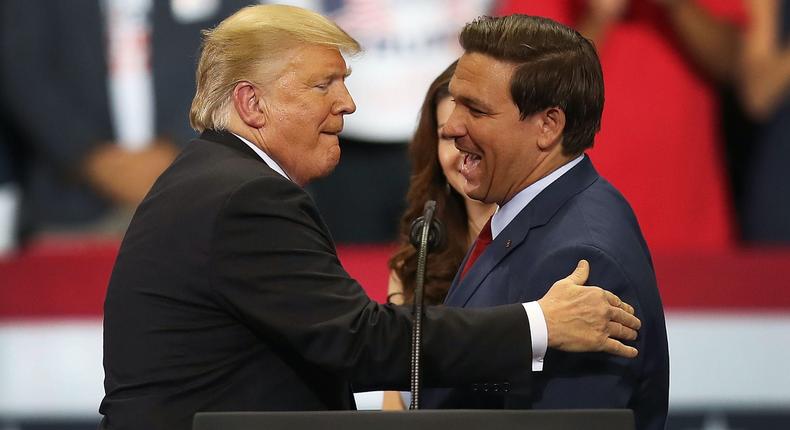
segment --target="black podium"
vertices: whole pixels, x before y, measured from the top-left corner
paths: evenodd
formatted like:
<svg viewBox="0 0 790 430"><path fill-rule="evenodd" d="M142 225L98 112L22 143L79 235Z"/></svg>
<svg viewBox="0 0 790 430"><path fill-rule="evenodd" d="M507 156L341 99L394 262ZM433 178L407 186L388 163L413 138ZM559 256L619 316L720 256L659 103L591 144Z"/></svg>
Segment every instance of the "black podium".
<svg viewBox="0 0 790 430"><path fill-rule="evenodd" d="M283 412L209 412L195 414L193 430L297 430L332 429L355 430L471 430L483 429L514 430L634 430L634 420L632 411L628 410L597 410L426 410L395 412L361 411Z"/></svg>

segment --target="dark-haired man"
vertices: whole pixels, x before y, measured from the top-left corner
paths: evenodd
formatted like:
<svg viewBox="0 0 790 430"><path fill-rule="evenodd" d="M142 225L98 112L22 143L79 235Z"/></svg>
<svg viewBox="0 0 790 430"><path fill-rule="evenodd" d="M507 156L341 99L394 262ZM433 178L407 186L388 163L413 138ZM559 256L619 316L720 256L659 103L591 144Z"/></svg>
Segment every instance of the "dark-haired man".
<svg viewBox="0 0 790 430"><path fill-rule="evenodd" d="M650 255L634 214L622 195L597 173L584 151L593 145L594 135L599 131L604 98L602 72L594 46L575 31L548 19L521 15L494 18L485 16L467 25L459 36L464 50L449 88L457 106L442 130L445 137L455 138L456 146L465 155L460 169L467 181L465 191L471 198L500 205L467 257L448 294L445 304L462 307L483 307L534 300L545 293L544 286L561 274L564 267L583 256L592 260L591 280L634 304L643 326L636 344L641 356L631 361L598 353L568 354L549 347L544 363L534 364L536 383L529 398L499 393L485 387L436 391L426 396L428 407L473 408L632 408L639 429L663 429L668 405L668 351L664 317Z"/></svg>

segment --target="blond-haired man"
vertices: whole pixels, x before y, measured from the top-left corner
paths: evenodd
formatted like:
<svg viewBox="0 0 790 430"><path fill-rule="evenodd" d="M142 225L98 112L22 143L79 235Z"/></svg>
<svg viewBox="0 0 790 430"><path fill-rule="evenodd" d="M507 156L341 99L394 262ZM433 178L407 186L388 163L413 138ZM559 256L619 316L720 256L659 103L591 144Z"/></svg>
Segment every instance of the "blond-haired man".
<svg viewBox="0 0 790 430"><path fill-rule="evenodd" d="M410 326L409 310L373 303L341 267L329 234L313 202L300 186L333 170L340 157L337 134L343 129L343 117L356 109L343 81L349 73L341 53L359 51L359 45L336 25L315 13L292 7L268 5L245 8L206 33L197 75L197 90L191 112L191 124L202 133L161 176L139 208L124 239L108 288L105 306L104 358L106 395L102 403L103 428L188 429L195 411L353 409L352 382L380 388L404 388L407 382ZM429 309L426 313L424 360L429 383L444 385L505 382L514 389L528 389L534 352L542 354L538 332L549 345L568 350L601 350L632 357L637 351L611 338L633 339L640 324L629 306L599 289L578 287L586 281L586 262L570 277L558 282L541 301L479 310Z"/></svg>

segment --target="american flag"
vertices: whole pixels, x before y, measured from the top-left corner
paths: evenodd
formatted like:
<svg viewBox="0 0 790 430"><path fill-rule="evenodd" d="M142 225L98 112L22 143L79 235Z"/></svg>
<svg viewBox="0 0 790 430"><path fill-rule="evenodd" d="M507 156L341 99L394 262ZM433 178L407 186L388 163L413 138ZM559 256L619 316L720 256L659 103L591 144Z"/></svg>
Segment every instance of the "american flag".
<svg viewBox="0 0 790 430"><path fill-rule="evenodd" d="M353 37L361 40L365 40L378 35L385 34L391 31L393 13L390 6L390 1L362 0L345 0L331 3L339 3L329 12L330 16L340 27L344 29Z"/></svg>

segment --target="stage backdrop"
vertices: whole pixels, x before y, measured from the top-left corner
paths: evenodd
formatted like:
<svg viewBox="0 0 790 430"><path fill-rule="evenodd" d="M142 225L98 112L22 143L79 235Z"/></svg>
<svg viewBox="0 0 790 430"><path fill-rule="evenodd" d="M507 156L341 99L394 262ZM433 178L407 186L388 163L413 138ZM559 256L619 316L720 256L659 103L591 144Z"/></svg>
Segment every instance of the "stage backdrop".
<svg viewBox="0 0 790 430"><path fill-rule="evenodd" d="M655 252L654 261L667 314L671 361L671 428L737 428L741 429L790 428L790 281L787 270L790 266L790 250L747 249L710 252ZM78 242L67 240L50 240L35 244L20 255L0 262L0 425L34 420L94 422L98 419L97 407L103 394L101 352L101 318L104 293L118 247L118 242L98 239ZM386 261L394 247L383 246L339 246L338 250L344 266L364 287L375 301L384 301L387 276ZM376 407L374 395L368 403L365 407Z"/></svg>

